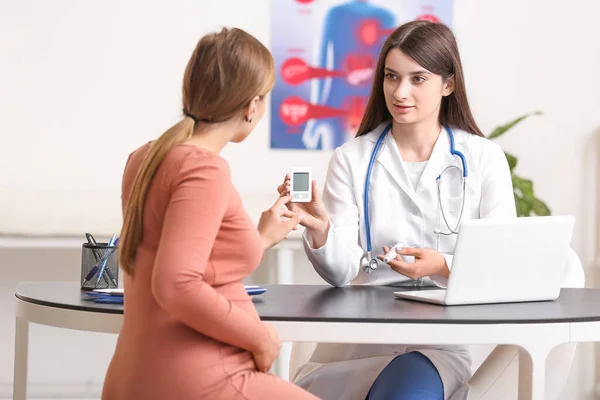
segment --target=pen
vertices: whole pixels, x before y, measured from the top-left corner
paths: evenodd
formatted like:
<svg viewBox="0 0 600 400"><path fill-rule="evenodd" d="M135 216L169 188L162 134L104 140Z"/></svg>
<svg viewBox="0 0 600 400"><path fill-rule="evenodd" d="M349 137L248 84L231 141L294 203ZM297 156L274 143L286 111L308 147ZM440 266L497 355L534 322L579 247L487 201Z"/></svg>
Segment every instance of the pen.
<svg viewBox="0 0 600 400"><path fill-rule="evenodd" d="M97 243L94 238L90 233L85 233L86 238L89 244L93 246L97 246ZM96 261L96 262L100 261L100 257L96 251L97 250L92 248L91 250Z"/></svg>
<svg viewBox="0 0 600 400"><path fill-rule="evenodd" d="M109 250L103 259L102 264L101 262L100 270L98 274L98 278L96 283L96 287L100 281L101 280L105 270L106 270L106 267L108 259L112 254L115 250L118 243L119 238L116 238L116 234L114 234L111 238L108 243L108 246L113 248Z"/></svg>

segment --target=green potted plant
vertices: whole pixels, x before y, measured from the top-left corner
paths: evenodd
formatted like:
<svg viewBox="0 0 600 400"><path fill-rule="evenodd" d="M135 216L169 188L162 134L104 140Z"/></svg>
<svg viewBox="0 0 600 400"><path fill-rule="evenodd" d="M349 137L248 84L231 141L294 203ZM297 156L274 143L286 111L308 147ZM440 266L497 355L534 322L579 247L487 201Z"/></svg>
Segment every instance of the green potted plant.
<svg viewBox="0 0 600 400"><path fill-rule="evenodd" d="M510 168L516 206L518 217L524 217L533 215L546 216L551 214L549 207L541 200L535 196L533 183L530 179L526 179L516 174L514 170L517 164L517 158L505 151L505 155L507 159ZM507 124L496 127L488 137L490 139L494 139L504 134L509 130L524 120L535 115L541 115L541 112L538 111L526 114L515 119Z"/></svg>

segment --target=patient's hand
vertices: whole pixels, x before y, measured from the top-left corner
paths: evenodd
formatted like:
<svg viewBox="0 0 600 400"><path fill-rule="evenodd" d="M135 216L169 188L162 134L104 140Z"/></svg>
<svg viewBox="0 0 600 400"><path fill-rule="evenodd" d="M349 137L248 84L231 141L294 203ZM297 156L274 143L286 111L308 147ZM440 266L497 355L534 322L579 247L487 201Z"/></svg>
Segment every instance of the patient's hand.
<svg viewBox="0 0 600 400"><path fill-rule="evenodd" d="M277 331L271 324L265 324L268 334L267 340L263 342L259 348L252 353L256 365L259 372L267 373L271 368L273 363L278 356L281 345Z"/></svg>
<svg viewBox="0 0 600 400"><path fill-rule="evenodd" d="M286 207L286 203L289 203L292 197L288 195L279 198L272 207L262 213L258 225L258 230L263 243L263 250L266 250L278 243L282 240L286 238L290 231L295 230L300 221L301 217L299 213L295 213L291 211Z"/></svg>
<svg viewBox="0 0 600 400"><path fill-rule="evenodd" d="M396 258L388 263L393 270L412 279L416 279L433 275L439 275L448 278L450 272L445 259L441 253L429 248L408 248L404 247L398 254ZM401 256L414 256L415 260L414 263L408 263L402 260ZM384 254L389 251L389 247L383 246ZM378 258L383 261L383 255L379 255Z"/></svg>

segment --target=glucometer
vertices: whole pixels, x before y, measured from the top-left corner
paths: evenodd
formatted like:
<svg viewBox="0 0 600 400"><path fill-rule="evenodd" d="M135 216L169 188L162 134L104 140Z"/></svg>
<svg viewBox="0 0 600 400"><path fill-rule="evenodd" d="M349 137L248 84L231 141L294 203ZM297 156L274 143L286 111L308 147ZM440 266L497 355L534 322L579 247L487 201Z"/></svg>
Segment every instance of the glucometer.
<svg viewBox="0 0 600 400"><path fill-rule="evenodd" d="M292 202L310 202L312 199L312 168L308 167L294 167L290 169L290 193L292 196Z"/></svg>

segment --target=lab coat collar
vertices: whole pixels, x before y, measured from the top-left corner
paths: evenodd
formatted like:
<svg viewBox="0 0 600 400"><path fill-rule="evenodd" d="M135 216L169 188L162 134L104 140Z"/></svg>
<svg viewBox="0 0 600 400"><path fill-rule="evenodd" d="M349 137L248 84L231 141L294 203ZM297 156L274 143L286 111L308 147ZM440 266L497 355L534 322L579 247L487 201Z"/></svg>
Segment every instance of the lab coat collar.
<svg viewBox="0 0 600 400"><path fill-rule="evenodd" d="M414 200L414 195L418 195L436 179L447 166L451 165L453 161L459 162L458 157L453 156L450 152L450 143L446 129L442 128L433 149L432 153L417 187L417 191L413 190L407 170L402 159L398 148L392 135L388 134L382 144L377 161L383 166L398 185L406 194ZM365 139L372 142L376 142L385 128L390 122L386 121L372 131L365 135ZM453 130L455 138L455 147L459 150L459 144L463 142L465 136L462 131ZM371 154L365 154L366 160L370 159Z"/></svg>
<svg viewBox="0 0 600 400"><path fill-rule="evenodd" d="M414 201L413 195L414 197L415 192L400 154L399 150L390 131L387 135L382 144L376 163L380 163L401 189ZM377 137L382 133L380 131Z"/></svg>

